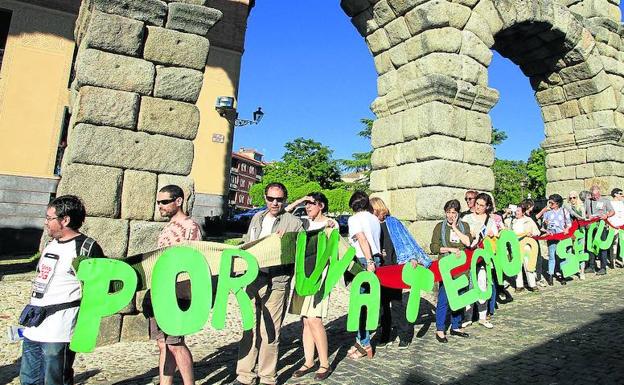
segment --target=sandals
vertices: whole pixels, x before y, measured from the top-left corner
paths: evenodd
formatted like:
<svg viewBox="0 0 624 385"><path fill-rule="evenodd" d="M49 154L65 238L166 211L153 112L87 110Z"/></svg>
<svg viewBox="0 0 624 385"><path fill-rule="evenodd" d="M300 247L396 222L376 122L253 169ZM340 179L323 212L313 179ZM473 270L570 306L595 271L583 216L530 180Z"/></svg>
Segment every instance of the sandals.
<svg viewBox="0 0 624 385"><path fill-rule="evenodd" d="M305 375L314 371L315 364L309 367L307 365L303 364L302 367L305 369L300 369L295 371L292 375L292 377L297 378L301 377Z"/></svg>
<svg viewBox="0 0 624 385"><path fill-rule="evenodd" d="M320 365L319 369L325 369L325 371L321 373L317 372L316 373L314 377L314 380L321 381L326 379L331 375L332 371L330 366L327 367L321 366Z"/></svg>
<svg viewBox="0 0 624 385"><path fill-rule="evenodd" d="M372 346L370 345L363 347L358 343L357 342L348 350L347 355L348 357L355 360L366 357L369 358L373 358L374 352L373 354Z"/></svg>

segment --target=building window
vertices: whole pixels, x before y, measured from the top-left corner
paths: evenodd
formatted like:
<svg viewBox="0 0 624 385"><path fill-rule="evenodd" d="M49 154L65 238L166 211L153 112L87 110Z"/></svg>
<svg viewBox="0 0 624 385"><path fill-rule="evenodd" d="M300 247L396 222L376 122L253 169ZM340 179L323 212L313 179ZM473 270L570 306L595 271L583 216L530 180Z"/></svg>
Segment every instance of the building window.
<svg viewBox="0 0 624 385"><path fill-rule="evenodd" d="M6 45L8 37L12 12L4 9L0 9L0 69L1 69Z"/></svg>
<svg viewBox="0 0 624 385"><path fill-rule="evenodd" d="M242 165L241 163L241 169L243 172L247 172L247 164L243 163Z"/></svg>
<svg viewBox="0 0 624 385"><path fill-rule="evenodd" d="M251 205L251 197L247 197L247 204L250 205Z"/></svg>
<svg viewBox="0 0 624 385"><path fill-rule="evenodd" d="M255 168L254 166L250 166L249 169L250 174L252 174L252 176L255 172Z"/></svg>
<svg viewBox="0 0 624 385"><path fill-rule="evenodd" d="M243 203L244 201L244 196L241 194L239 197L239 203Z"/></svg>

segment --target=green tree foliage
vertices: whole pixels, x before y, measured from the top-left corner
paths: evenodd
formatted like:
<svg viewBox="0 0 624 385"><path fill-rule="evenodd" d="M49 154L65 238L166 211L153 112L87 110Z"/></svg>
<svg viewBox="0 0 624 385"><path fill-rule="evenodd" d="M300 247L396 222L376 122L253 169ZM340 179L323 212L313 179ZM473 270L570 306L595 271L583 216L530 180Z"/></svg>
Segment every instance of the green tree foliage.
<svg viewBox="0 0 624 385"><path fill-rule="evenodd" d="M348 202L354 187L339 181L338 163L331 158L332 151L327 147L310 139L298 138L285 145L286 151L281 161L270 163L265 168L262 182L254 184L251 188L249 193L252 199L252 204L256 206L265 206L264 195L264 189L269 183L278 182L283 183L288 190L290 203L314 191L321 191L326 195L330 203L329 211L335 213L349 211Z"/></svg>
<svg viewBox="0 0 624 385"><path fill-rule="evenodd" d="M365 180L363 185L359 187L368 191L369 178L371 170L371 162L372 150L367 152L353 153L352 155L352 159L341 160L340 163L342 167L345 171L364 172L365 176ZM370 140L374 119L364 118L359 121L363 124L363 129L356 135Z"/></svg>
<svg viewBox="0 0 624 385"><path fill-rule="evenodd" d="M491 142L492 146L496 146L499 145L505 141L508 137L508 136L505 131L494 128L493 127L492 133L492 137Z"/></svg>
<svg viewBox="0 0 624 385"><path fill-rule="evenodd" d="M298 138L293 141L286 143L285 147L286 151L282 158L283 162L287 165L290 170L304 176L308 181L316 181L324 188L330 188L333 183L340 181L340 173L338 161L332 159L332 155L333 151L328 147L311 139Z"/></svg>
<svg viewBox="0 0 624 385"><path fill-rule="evenodd" d="M527 164L528 185L529 189L532 193L532 197L537 198L545 196L546 184L546 174L545 151L541 148L533 150L530 154Z"/></svg>
<svg viewBox="0 0 624 385"><path fill-rule="evenodd" d="M495 177L495 187L493 193L497 210L501 210L511 204L516 204L526 197L528 191L527 188L522 186L522 182L526 184L527 177L526 172L526 163L523 161L517 161L496 159L492 167Z"/></svg>

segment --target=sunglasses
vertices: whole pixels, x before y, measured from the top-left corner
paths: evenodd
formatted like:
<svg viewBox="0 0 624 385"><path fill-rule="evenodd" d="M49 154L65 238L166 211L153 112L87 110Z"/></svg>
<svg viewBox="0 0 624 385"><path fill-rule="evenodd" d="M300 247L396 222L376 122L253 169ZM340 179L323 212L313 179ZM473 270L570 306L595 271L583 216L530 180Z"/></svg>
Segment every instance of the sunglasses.
<svg viewBox="0 0 624 385"><path fill-rule="evenodd" d="M570 196L569 199L577 199L577 197L575 196Z"/></svg>
<svg viewBox="0 0 624 385"><path fill-rule="evenodd" d="M471 201L477 199L475 198L467 197L469 198L465 198L465 200L466 202Z"/></svg>
<svg viewBox="0 0 624 385"><path fill-rule="evenodd" d="M283 203L285 201L285 197L277 197L265 196L266 201L268 202L272 202L276 201L278 203Z"/></svg>
<svg viewBox="0 0 624 385"><path fill-rule="evenodd" d="M306 201L305 203L306 207L308 205L314 205L318 204L318 202L312 201Z"/></svg>
<svg viewBox="0 0 624 385"><path fill-rule="evenodd" d="M175 201L175 199L165 199L163 200L158 200L155 202L159 205L167 205Z"/></svg>

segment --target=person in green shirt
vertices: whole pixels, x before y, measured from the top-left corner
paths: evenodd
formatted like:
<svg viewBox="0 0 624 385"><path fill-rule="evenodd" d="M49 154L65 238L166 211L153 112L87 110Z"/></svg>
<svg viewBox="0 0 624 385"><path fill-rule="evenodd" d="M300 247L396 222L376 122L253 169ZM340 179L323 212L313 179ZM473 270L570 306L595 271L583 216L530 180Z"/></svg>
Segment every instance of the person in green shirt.
<svg viewBox="0 0 624 385"><path fill-rule="evenodd" d="M438 260L453 257L458 258L463 250L471 244L472 240L469 224L459 220L460 202L455 199L445 203L444 208L446 219L437 224L433 232L430 248L433 254L439 254ZM443 283L440 282L439 287L436 314L436 338L438 342L447 343L448 341L446 337L447 319L449 312L448 300ZM462 332L461 325L464 309L454 311L450 311L451 323L451 330L449 334L465 338L469 336L468 333Z"/></svg>

